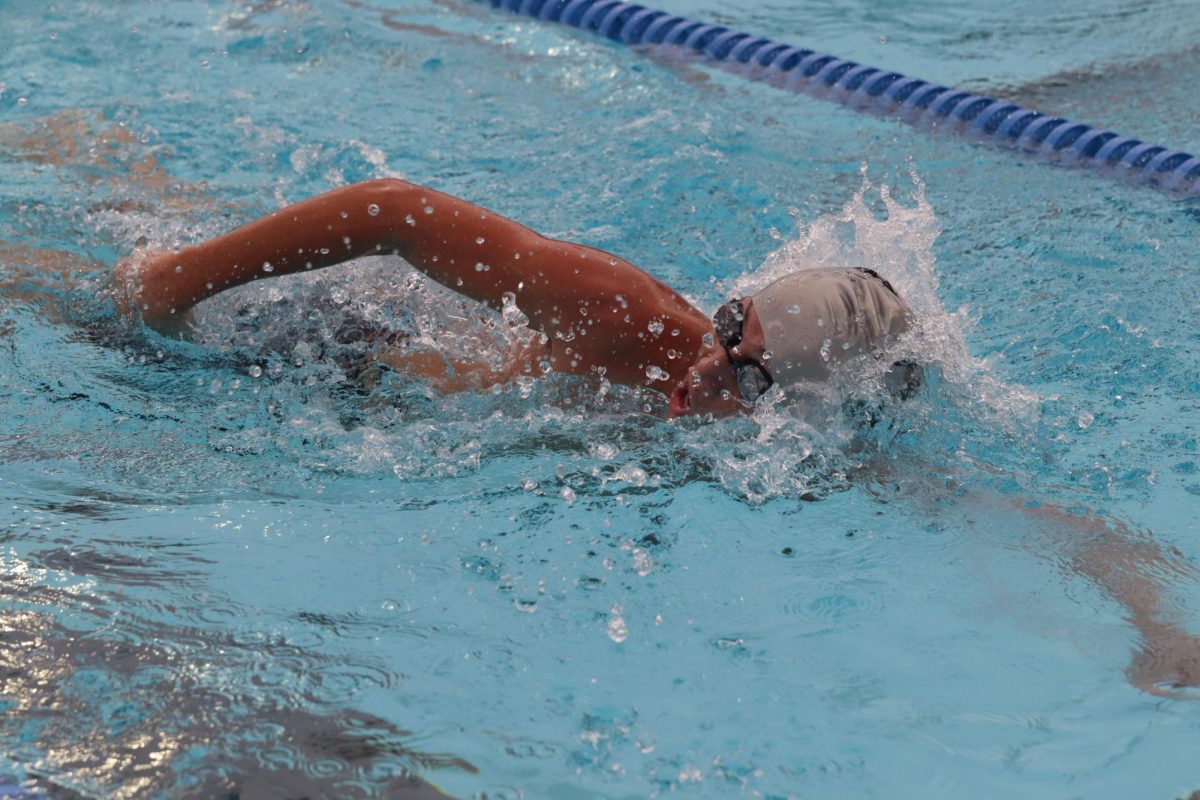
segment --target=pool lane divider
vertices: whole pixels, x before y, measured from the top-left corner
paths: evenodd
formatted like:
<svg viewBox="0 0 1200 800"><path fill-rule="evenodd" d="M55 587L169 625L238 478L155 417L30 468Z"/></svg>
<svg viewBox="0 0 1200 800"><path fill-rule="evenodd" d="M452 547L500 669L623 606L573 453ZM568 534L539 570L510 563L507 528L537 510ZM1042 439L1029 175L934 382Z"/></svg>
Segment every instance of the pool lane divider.
<svg viewBox="0 0 1200 800"><path fill-rule="evenodd" d="M693 20L619 0L475 0L540 20L564 24L631 46L643 45L690 52L752 80L823 98L866 113L894 117L923 130L956 134L974 142L989 144L1059 164L1091 168L1111 177L1141 182L1175 195L1200 196L1200 157L1033 110L811 50Z"/></svg>

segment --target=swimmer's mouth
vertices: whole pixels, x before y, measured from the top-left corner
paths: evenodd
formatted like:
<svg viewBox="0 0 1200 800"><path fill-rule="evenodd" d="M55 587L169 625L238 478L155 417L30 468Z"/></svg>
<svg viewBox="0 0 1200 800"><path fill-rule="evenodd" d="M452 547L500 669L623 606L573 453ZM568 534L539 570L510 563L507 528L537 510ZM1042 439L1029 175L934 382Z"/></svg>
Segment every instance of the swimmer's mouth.
<svg viewBox="0 0 1200 800"><path fill-rule="evenodd" d="M670 418L691 414L691 408L689 394L689 389L685 382L682 381L677 384L670 397L669 414Z"/></svg>

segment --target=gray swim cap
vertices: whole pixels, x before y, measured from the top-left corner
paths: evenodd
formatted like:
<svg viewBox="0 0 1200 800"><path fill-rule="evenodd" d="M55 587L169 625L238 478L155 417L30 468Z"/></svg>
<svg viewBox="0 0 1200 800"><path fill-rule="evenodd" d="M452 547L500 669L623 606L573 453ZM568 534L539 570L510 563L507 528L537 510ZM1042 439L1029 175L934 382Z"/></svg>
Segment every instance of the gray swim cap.
<svg viewBox="0 0 1200 800"><path fill-rule="evenodd" d="M865 353L878 353L888 340L909 329L911 322L911 310L883 280L873 273L858 269L817 269L793 273L775 281L750 297L763 329L766 349L772 356L765 366L775 381L786 386L799 382L826 379L837 364ZM899 373L886 379L891 386L893 377L902 382L906 379ZM906 371L903 364L892 371Z"/></svg>

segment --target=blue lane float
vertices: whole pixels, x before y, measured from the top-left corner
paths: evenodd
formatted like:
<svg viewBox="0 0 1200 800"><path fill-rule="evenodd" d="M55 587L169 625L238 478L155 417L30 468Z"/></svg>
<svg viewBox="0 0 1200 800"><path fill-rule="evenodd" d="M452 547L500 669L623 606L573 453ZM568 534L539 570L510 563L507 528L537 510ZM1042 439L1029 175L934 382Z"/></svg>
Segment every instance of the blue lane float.
<svg viewBox="0 0 1200 800"><path fill-rule="evenodd" d="M931 83L830 55L670 14L666 12L617 0L476 0L483 3L541 20L561 23L626 44L681 49L754 80L824 98L867 113L894 117L925 130L955 133L969 139L1062 164L1093 168L1109 176L1145 183L1172 194L1200 196L1200 157L1025 108L1018 105Z"/></svg>

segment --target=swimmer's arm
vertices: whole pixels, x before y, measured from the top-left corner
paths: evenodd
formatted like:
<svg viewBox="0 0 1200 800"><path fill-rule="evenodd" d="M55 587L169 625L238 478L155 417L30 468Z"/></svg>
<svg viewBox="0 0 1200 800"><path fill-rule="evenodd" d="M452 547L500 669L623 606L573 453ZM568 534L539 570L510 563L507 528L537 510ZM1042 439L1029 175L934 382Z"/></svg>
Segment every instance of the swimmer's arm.
<svg viewBox="0 0 1200 800"><path fill-rule="evenodd" d="M259 279L327 267L366 255L394 253L437 281L473 299L499 309L510 292L533 326L551 335L563 327L566 308L573 312L582 301L628 296L651 310L678 313L677 306L688 307L675 293L629 263L594 248L543 237L527 227L461 199L400 180L383 179L343 187L287 207L212 240L174 252L127 260L117 267L118 297L126 293L148 326L170 334L178 330L183 315L196 304L227 289Z"/></svg>
<svg viewBox="0 0 1200 800"><path fill-rule="evenodd" d="M1125 608L1127 619L1135 626L1142 638L1141 647L1126 672L1132 684L1153 694L1172 695L1175 689L1200 686L1200 638L1188 632L1181 624L1176 612L1163 606L1164 595L1178 581L1195 582L1198 577L1194 566L1175 548L1164 549L1146 532L1132 531L1118 520L1105 518L1090 512L1075 515L1049 503L1019 503L1015 506L1023 513L1038 519L1040 524L1055 536L1063 559L1070 570L1089 579Z"/></svg>
<svg viewBox="0 0 1200 800"><path fill-rule="evenodd" d="M378 361L394 370L425 379L437 391L444 394L472 391L481 391L511 383L518 378L542 375L540 363L546 359L548 352L546 345L538 341L529 343L516 343L504 353L500 363L451 359L437 352L423 351L385 351L378 356Z"/></svg>

